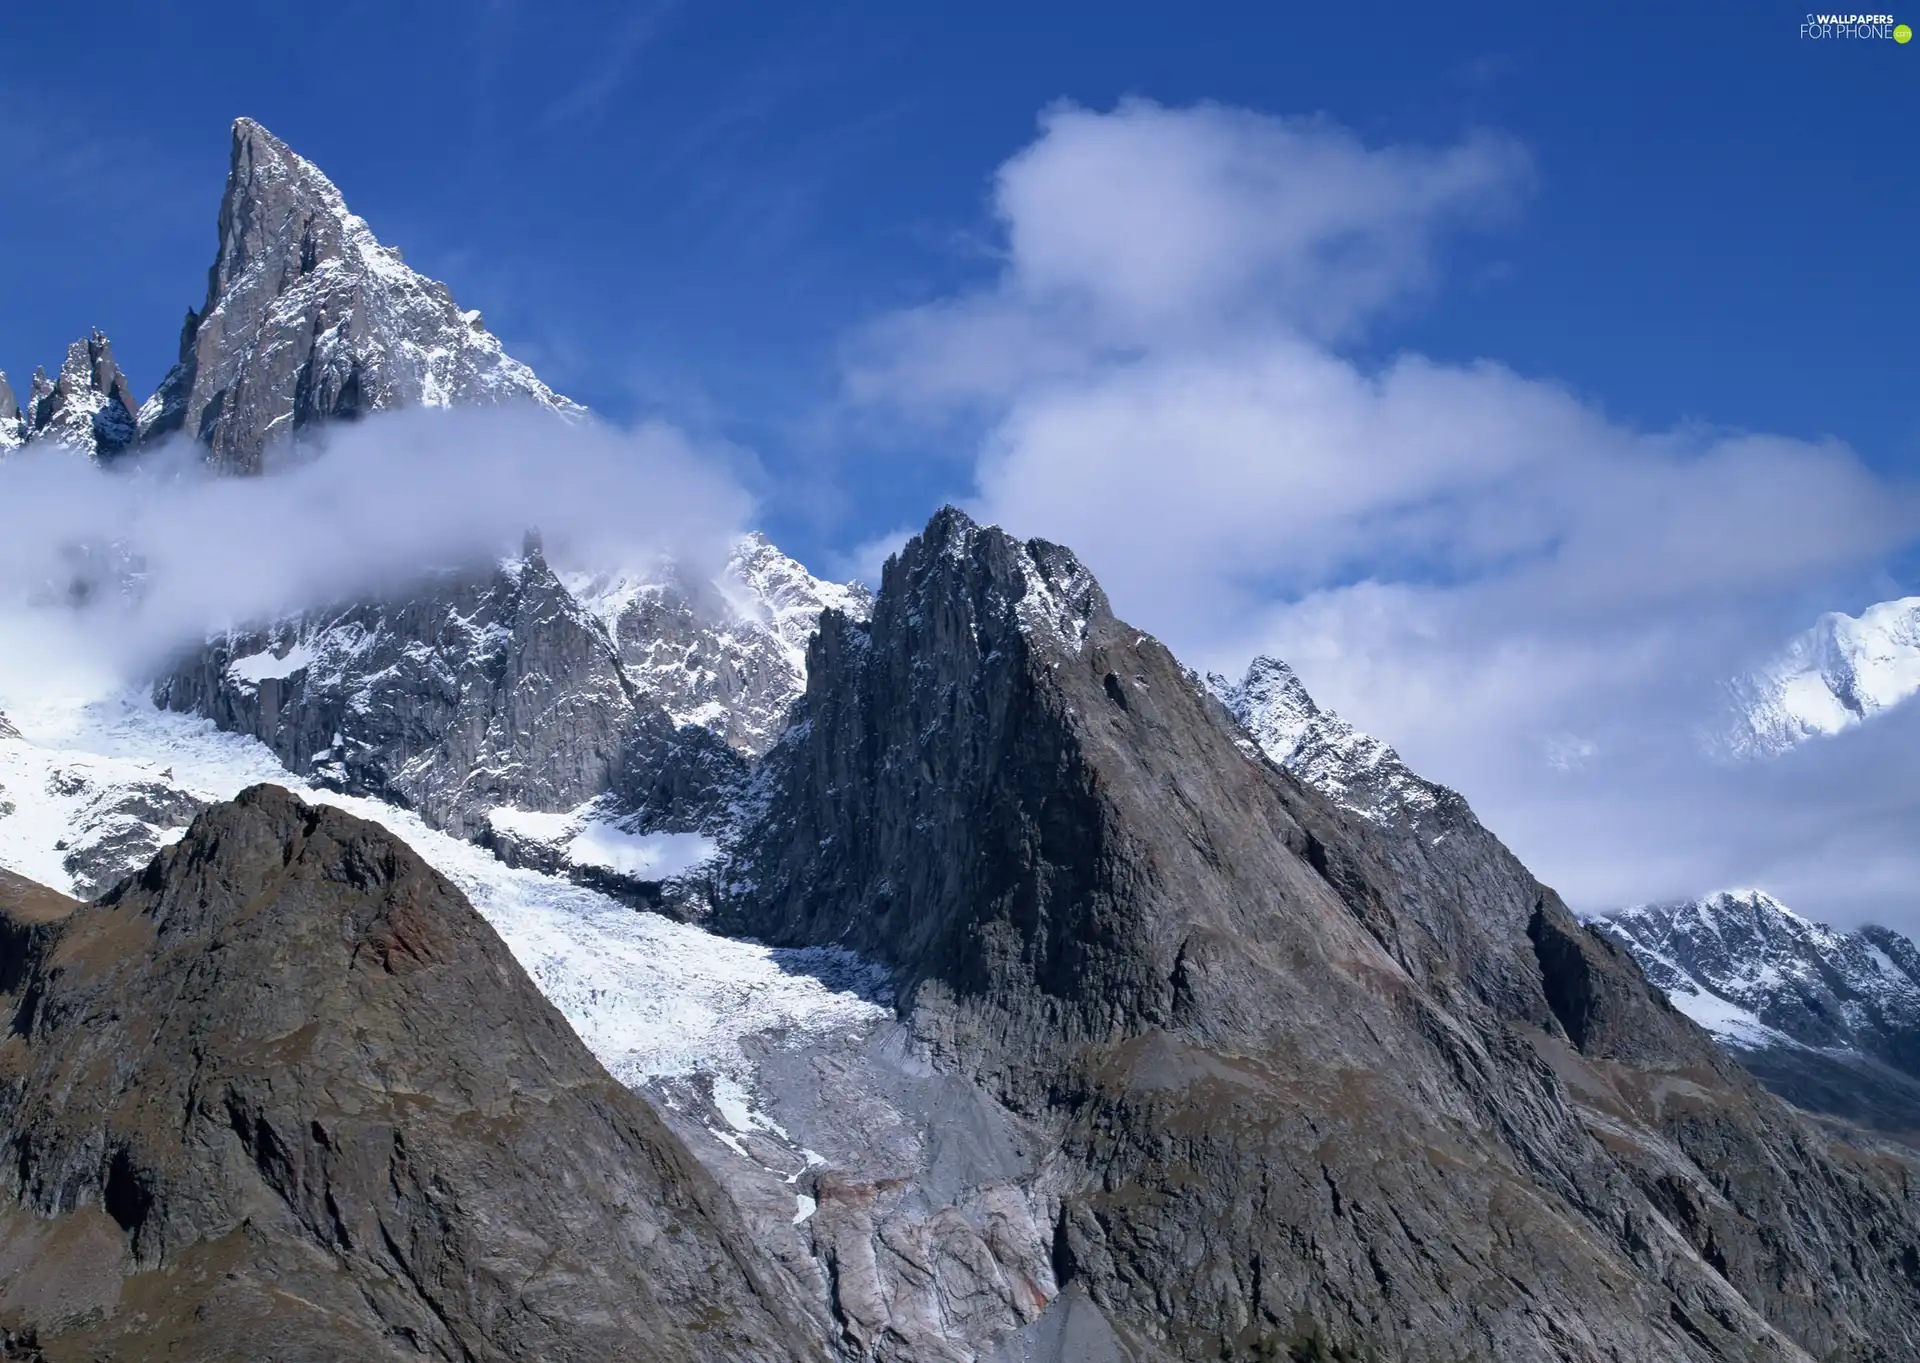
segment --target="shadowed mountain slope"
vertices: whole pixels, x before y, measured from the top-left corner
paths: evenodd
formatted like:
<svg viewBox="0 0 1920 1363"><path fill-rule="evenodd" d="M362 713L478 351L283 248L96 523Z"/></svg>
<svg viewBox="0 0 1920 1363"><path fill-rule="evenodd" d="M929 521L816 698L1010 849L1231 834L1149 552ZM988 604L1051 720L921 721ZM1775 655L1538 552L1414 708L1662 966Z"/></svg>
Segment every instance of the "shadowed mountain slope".
<svg viewBox="0 0 1920 1363"><path fill-rule="evenodd" d="M1056 1276L1128 1335L1171 1358L1267 1357L1310 1348L1401 1360L1886 1359L1920 1351L1920 1234L1905 1160L1833 1143L1761 1088L1647 984L1628 954L1585 928L1456 802L1408 832L1342 812L1261 755L1222 706L1155 641L1113 617L1094 579L1061 547L981 528L949 508L888 565L869 625L829 613L813 646L798 722L757 773L757 812L735 847L723 921L781 942L840 942L893 964L910 1026L938 1055L1052 1135Z"/></svg>

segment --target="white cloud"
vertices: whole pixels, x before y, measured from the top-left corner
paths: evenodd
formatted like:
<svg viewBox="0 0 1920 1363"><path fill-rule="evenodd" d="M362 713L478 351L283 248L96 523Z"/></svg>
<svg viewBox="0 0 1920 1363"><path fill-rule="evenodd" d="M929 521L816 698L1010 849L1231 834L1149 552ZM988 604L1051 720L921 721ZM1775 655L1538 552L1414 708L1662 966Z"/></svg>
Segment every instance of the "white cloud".
<svg viewBox="0 0 1920 1363"><path fill-rule="evenodd" d="M74 660L73 644L88 643L97 665L138 669L206 630L400 586L427 570L466 565L518 550L528 529L538 529L555 563L638 564L668 552L696 566L718 567L752 506L728 467L736 452L697 448L670 427L649 426L628 432L530 410L488 409L384 413L330 432L325 451L244 480L208 475L188 449L171 449L133 469L104 471L65 451L33 446L0 462L0 610L10 642L34 636L35 672ZM37 606L78 578L111 580L120 552L139 562L143 578L137 607L109 589L78 613Z"/></svg>
<svg viewBox="0 0 1920 1363"><path fill-rule="evenodd" d="M1484 134L1446 148L1369 148L1345 130L1321 119L1282 120L1212 104L1179 111L1132 99L1108 115L1065 104L1043 114L1039 139L999 169L993 204L1006 236L1004 273L995 288L883 319L857 344L850 379L856 393L950 400L1002 394L1035 376L1076 372L1097 356L1197 343L1264 323L1279 323L1315 336L1342 336L1428 281L1434 240L1448 227L1505 214L1523 191L1529 174L1526 153L1512 141Z"/></svg>
<svg viewBox="0 0 1920 1363"><path fill-rule="evenodd" d="M978 512L1013 529L1071 543L1101 576L1118 609L1200 664L1237 666L1258 649L1289 657L1318 695L1398 745L1420 769L1460 787L1544 876L1592 907L1752 879L1829 820L1804 808L1815 783L1772 778L1742 786L1698 760L1687 737L1720 678L1782 635L1814 595L1865 579L1920 527L1912 491L1887 485L1841 444L1697 427L1650 432L1623 426L1563 387L1524 378L1498 363L1444 364L1413 354L1365 367L1340 348L1348 336L1431 284L1438 241L1454 225L1506 211L1530 174L1524 154L1493 136L1437 148L1368 147L1342 128L1212 107L1178 110L1132 101L1105 115L1068 107L1045 115L1037 141L1002 167L994 195L1007 243L1000 276L983 288L877 322L852 353L848 387L855 400L931 417L974 402L987 418L976 464ZM1860 854L1872 877L1830 867L1818 912L1920 912L1914 897L1888 904L1884 860Z"/></svg>

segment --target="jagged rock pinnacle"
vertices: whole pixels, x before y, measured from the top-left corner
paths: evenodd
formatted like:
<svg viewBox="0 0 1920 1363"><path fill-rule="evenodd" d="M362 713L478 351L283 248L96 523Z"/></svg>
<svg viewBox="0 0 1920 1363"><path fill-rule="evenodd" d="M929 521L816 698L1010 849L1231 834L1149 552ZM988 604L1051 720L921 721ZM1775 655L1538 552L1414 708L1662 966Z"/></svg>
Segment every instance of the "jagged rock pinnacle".
<svg viewBox="0 0 1920 1363"><path fill-rule="evenodd" d="M50 378L43 368L35 371L24 412L0 375L0 448L26 441L52 440L98 459L109 459L129 448L135 437L136 408L129 385L115 362L110 341L97 329L71 344L57 377ZM8 441L8 427L19 438Z"/></svg>
<svg viewBox="0 0 1920 1363"><path fill-rule="evenodd" d="M230 472L254 472L271 444L321 422L401 406L488 405L522 400L568 414L578 406L554 394L457 305L446 287L405 267L398 251L382 245L323 173L254 120L241 117L233 126L230 171L219 215L219 244L201 309L187 313L178 362L140 413L140 437L149 443L182 432L205 446L208 463Z"/></svg>
<svg viewBox="0 0 1920 1363"><path fill-rule="evenodd" d="M17 399L4 371L0 371L0 452L18 447L25 440L25 429Z"/></svg>

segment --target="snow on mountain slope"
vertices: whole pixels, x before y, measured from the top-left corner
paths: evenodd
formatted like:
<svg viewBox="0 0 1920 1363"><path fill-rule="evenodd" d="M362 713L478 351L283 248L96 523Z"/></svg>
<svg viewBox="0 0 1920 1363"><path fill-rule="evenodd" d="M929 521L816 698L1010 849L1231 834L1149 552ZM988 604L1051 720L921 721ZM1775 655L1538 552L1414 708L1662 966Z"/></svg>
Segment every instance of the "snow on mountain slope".
<svg viewBox="0 0 1920 1363"><path fill-rule="evenodd" d="M659 701L677 724L706 727L739 751L756 756L766 752L784 727L786 712L805 686L806 647L823 609L835 609L863 620L871 610L871 595L862 585L830 583L815 577L756 531L739 540L722 572L710 581L697 580L677 564L662 562L643 572L573 572L563 578L583 606L606 625L627 674L642 691Z"/></svg>
<svg viewBox="0 0 1920 1363"><path fill-rule="evenodd" d="M1790 1041L1814 1047L1854 1049L1920 1062L1920 948L1900 934L1874 926L1847 933L1806 919L1761 890L1735 890L1673 903L1637 906L1592 922L1633 951L1649 978L1684 1012L1736 1046Z"/></svg>
<svg viewBox="0 0 1920 1363"><path fill-rule="evenodd" d="M219 245L202 308L187 315L178 363L139 412L139 438L149 442L182 431L207 447L208 462L230 471L255 471L269 445L321 420L404 406L492 405L523 401L570 415L583 409L548 389L526 366L508 356L476 312L461 310L446 287L407 268L398 250L382 245L324 174L257 123L243 118L234 123L230 171L219 217Z"/></svg>
<svg viewBox="0 0 1920 1363"><path fill-rule="evenodd" d="M1284 662L1265 656L1254 659L1240 683L1231 683L1217 673L1207 677L1207 686L1242 724L1258 747L1272 760L1342 806L1380 823L1414 820L1459 797L1451 791L1416 775L1389 745L1359 730L1316 704L1292 669Z"/></svg>
<svg viewBox="0 0 1920 1363"><path fill-rule="evenodd" d="M1831 612L1795 639L1770 663L1731 684L1730 712L1720 731L1707 737L1709 748L1738 760L1776 756L1810 740L1835 735L1902 703L1920 691L1920 597L1909 597L1873 605L1856 617Z"/></svg>
<svg viewBox="0 0 1920 1363"><path fill-rule="evenodd" d="M267 626L222 632L179 660L154 689L157 702L264 740L288 769L340 791L403 803L439 829L487 841L511 860L552 869L568 864L614 872L652 859L570 832L561 844L494 817L493 811L589 821L589 807L607 839L714 832L748 757L764 751L784 727L788 709L805 685L805 647L824 608L864 617L870 603L864 588L821 582L757 534L742 538L720 576L703 583L670 562L647 574L554 574L536 544L490 570L443 574L383 600L308 611Z"/></svg>
<svg viewBox="0 0 1920 1363"><path fill-rule="evenodd" d="M70 345L57 375L49 377L43 368L35 370L24 407L19 404L4 375L0 373L0 452L28 443L43 442L67 448L96 459L109 459L130 447L136 436L136 405L130 386L114 360L111 343L96 329Z"/></svg>
<svg viewBox="0 0 1920 1363"><path fill-rule="evenodd" d="M26 438L26 424L15 393L4 371L0 369L0 457L24 443Z"/></svg>
<svg viewBox="0 0 1920 1363"><path fill-rule="evenodd" d="M830 949L778 950L724 938L644 912L563 879L504 865L479 846L431 830L418 816L377 801L304 788L302 798L337 805L391 829L461 888L607 1068L628 1085L699 1074L749 1085L752 1071L744 1048L751 1039L804 1042L868 1026L889 1015L873 998L884 988L884 975L849 954ZM159 789L195 801L226 799L258 781L299 787L263 745L197 718L157 711L139 694L89 702L12 706L10 731L0 731L0 866L65 891L75 887L59 844L70 837L70 821L88 800ZM153 829L154 845L180 836L180 827Z"/></svg>

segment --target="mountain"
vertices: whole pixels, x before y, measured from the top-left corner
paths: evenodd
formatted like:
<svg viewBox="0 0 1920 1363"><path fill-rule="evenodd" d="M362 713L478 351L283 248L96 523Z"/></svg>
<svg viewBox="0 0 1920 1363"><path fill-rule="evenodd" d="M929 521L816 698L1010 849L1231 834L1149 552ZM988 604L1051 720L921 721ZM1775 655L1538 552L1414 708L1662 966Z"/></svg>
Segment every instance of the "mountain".
<svg viewBox="0 0 1920 1363"><path fill-rule="evenodd" d="M1920 954L1908 938L1879 927L1846 934L1807 921L1760 891L1740 891L1592 917L1589 924L1630 950L1650 981L1727 1048L1770 1089L1810 1112L1834 1116L1905 1137L1920 1132ZM1207 683L1267 756L1338 805L1373 822L1427 839L1426 858L1432 863L1450 835L1472 844L1486 839L1458 794L1414 774L1391 748L1318 706L1286 663L1258 657L1237 685L1215 675Z"/></svg>
<svg viewBox="0 0 1920 1363"><path fill-rule="evenodd" d="M554 566L536 542L508 561L470 564L194 644L148 695L17 711L0 755L0 863L95 898L78 907L6 880L0 1103L0 1351L65 1355L567 1357L834 1357L871 1363L1222 1359L1901 1360L1920 1352L1920 1217L1913 1151L1784 1106L1646 980L1627 948L1571 916L1458 797L1315 704L1281 663L1206 685L1112 612L1097 582L1067 548L982 527L949 508L889 562L877 595L820 582L756 537L712 578L679 564ZM207 305L144 428L203 438L216 469L255 472L279 433L395 403L493 401L497 387L400 381L463 353L431 288L376 245L314 168L242 121ZM314 807L250 785L285 772L310 781ZM149 818L133 805L143 786L185 802ZM686 897L603 894L670 879Z"/></svg>
<svg viewBox="0 0 1920 1363"><path fill-rule="evenodd" d="M4 371L0 371L0 455L23 444L26 438L26 424L15 393Z"/></svg>
<svg viewBox="0 0 1920 1363"><path fill-rule="evenodd" d="M740 765L730 749L704 729L676 726L658 701L640 692L624 670L602 623L575 601L532 542L522 557L483 570L448 573L385 600L311 612L263 629L233 631L211 641L156 685L155 702L261 739L291 771L348 793L368 794L417 810L433 825L466 837L484 834L494 810L563 811L612 793L622 813L646 815L650 830L699 828L722 804Z"/></svg>
<svg viewBox="0 0 1920 1363"><path fill-rule="evenodd" d="M324 422L396 407L530 403L567 415L582 410L546 387L483 327L480 313L460 310L446 287L405 267L399 250L381 245L324 174L251 119L233 125L230 170L219 216L218 248L201 309L187 312L177 363L139 413L139 437L148 444L182 431L204 446L209 464L231 472L256 472L271 443Z"/></svg>
<svg viewBox="0 0 1920 1363"><path fill-rule="evenodd" d="M1209 674L1207 684L1266 756L1342 807L1379 823L1409 822L1462 802L1457 793L1417 776L1388 744L1356 729L1334 713L1320 709L1288 664L1264 655L1253 660L1241 681L1233 684L1219 674Z"/></svg>
<svg viewBox="0 0 1920 1363"><path fill-rule="evenodd" d="M661 562L645 573L572 573L565 580L577 599L608 628L624 669L640 689L659 700L676 724L706 727L749 757L763 754L784 728L787 709L805 686L805 649L822 610L830 607L861 618L870 610L870 593L859 584L835 584L816 579L757 531L740 539L719 576L703 581L673 562Z"/></svg>
<svg viewBox="0 0 1920 1363"><path fill-rule="evenodd" d="M382 828L262 786L200 816L186 838L99 902L77 905L0 878L0 990L11 1019L0 1125L7 1132L8 1176L0 1190L0 1312L9 1356L259 1358L825 1359L823 1341L718 1187L645 1103L606 1074L461 894Z"/></svg>
<svg viewBox="0 0 1920 1363"><path fill-rule="evenodd" d="M1920 597L1909 597L1873 605L1856 617L1831 612L1790 642L1774 660L1730 685L1728 714L1718 731L1708 736L1709 747L1736 759L1774 757L1812 739L1839 734L1920 693Z"/></svg>
<svg viewBox="0 0 1920 1363"><path fill-rule="evenodd" d="M713 580L698 580L675 564L656 565L651 573L555 573L535 543L517 560L438 576L380 599L315 610L263 626L224 632L187 654L153 688L155 703L261 739L290 771L331 789L377 797L415 810L435 827L485 842L512 863L571 870L595 884L650 883L691 868L678 852L661 862L662 836L715 833L725 821L749 764L785 726L788 709L804 685L804 642L827 604L862 615L869 601L863 588L820 582L758 535L749 535Z"/></svg>
<svg viewBox="0 0 1920 1363"><path fill-rule="evenodd" d="M434 826L488 842L512 861L577 870L595 882L618 883L647 857L629 847L609 858L598 844L713 829L748 759L771 744L801 688L805 641L821 608L863 609L864 589L821 582L759 535L747 536L710 581L672 563L553 571L540 553L438 574L371 600L341 602L223 632L184 654L153 687L156 703L261 739L294 774L347 793L372 795L417 810ZM180 361L140 414L142 441L190 430L218 470L253 473L278 434L389 407L531 402L566 415L582 410L544 387L437 284L412 272L351 213L327 177L254 122L238 120L206 305L188 317Z"/></svg>
<svg viewBox="0 0 1920 1363"><path fill-rule="evenodd" d="M111 342L97 330L71 344L57 376L49 378L44 369L35 370L23 410L4 373L0 373L0 454L33 442L48 441L100 460L109 460L130 448L136 437L136 405L130 388L113 357Z"/></svg>
<svg viewBox="0 0 1920 1363"><path fill-rule="evenodd" d="M1874 926L1847 933L1807 920L1765 893L1746 889L1666 904L1642 905L1593 921L1595 926L1631 950L1647 975L1685 1013L1722 1040L1772 1089L1808 1110L1833 1114L1910 1137L1920 1134L1920 948L1902 934Z"/></svg>
<svg viewBox="0 0 1920 1363"><path fill-rule="evenodd" d="M1920 1346L1920 1220L1902 1156L1868 1156L1831 1140L1769 1094L1648 984L1628 953L1582 925L1464 810L1448 808L1441 854L1418 835L1343 811L1249 746L1239 722L1156 642L1113 616L1096 582L1065 548L980 527L948 508L888 563L869 623L825 614L794 723L761 764L726 866L716 922L779 943L848 945L892 967L903 1021L935 1058L1036 1129L1044 1158L1030 1185L1053 1206L1053 1286L1146 1355L1550 1359L1904 1358ZM865 1298L838 1306L853 1339L867 1348L888 1322Z"/></svg>

